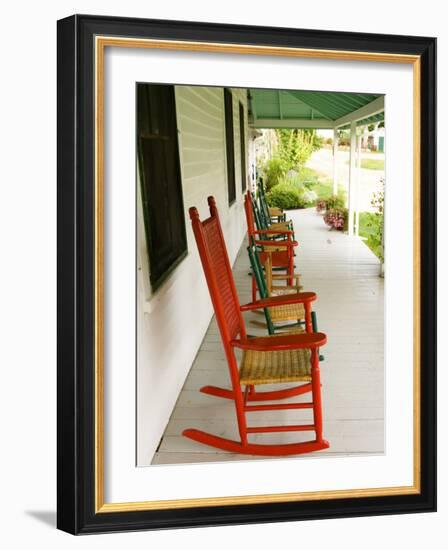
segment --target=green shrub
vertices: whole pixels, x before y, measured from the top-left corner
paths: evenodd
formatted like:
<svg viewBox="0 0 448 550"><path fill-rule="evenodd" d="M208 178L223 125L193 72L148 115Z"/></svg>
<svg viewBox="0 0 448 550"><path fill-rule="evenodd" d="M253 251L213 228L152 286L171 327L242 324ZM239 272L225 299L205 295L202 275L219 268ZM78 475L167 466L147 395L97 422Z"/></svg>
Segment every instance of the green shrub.
<svg viewBox="0 0 448 550"><path fill-rule="evenodd" d="M382 238L383 232L383 215L381 214L370 212L360 212L360 222L359 235L365 238L365 243L374 253L380 260L381 262L384 261L384 254Z"/></svg>
<svg viewBox="0 0 448 550"><path fill-rule="evenodd" d="M282 158L274 157L266 162L263 167L264 182L265 184L265 190L268 191L278 184L282 178L284 178L288 170L288 166Z"/></svg>
<svg viewBox="0 0 448 550"><path fill-rule="evenodd" d="M304 192L303 197L307 204L311 205L315 204L318 198L318 197L317 193L313 190L305 188Z"/></svg>
<svg viewBox="0 0 448 550"><path fill-rule="evenodd" d="M285 182L281 182L274 187L267 195L268 204L282 209L288 209L303 208L309 206L303 189L293 184Z"/></svg>
<svg viewBox="0 0 448 550"><path fill-rule="evenodd" d="M367 225L370 229L370 233L368 236L368 243L371 248L378 251L381 251L382 245L383 221L383 215L375 213L370 213L369 217L367 221ZM382 259L382 257L379 258Z"/></svg>
<svg viewBox="0 0 448 550"><path fill-rule="evenodd" d="M317 199L315 202L317 212L329 212L335 210L339 211L345 209L346 201L345 192L341 192L336 196L332 195L326 196L328 193L317 192Z"/></svg>
<svg viewBox="0 0 448 550"><path fill-rule="evenodd" d="M375 212L360 212L360 225L359 232L360 236L365 237L367 245L382 262L384 261L383 233L384 227L384 220L383 216L384 210L384 190L374 193L371 202L372 206L375 208Z"/></svg>
<svg viewBox="0 0 448 550"><path fill-rule="evenodd" d="M292 185L298 189L303 189L304 185L298 173L294 171L289 171L286 176L286 177L281 179L278 183L283 183L287 184Z"/></svg>
<svg viewBox="0 0 448 550"><path fill-rule="evenodd" d="M345 197L341 194L336 195L338 196L332 196L327 199L326 200L326 210L341 209L345 207Z"/></svg>

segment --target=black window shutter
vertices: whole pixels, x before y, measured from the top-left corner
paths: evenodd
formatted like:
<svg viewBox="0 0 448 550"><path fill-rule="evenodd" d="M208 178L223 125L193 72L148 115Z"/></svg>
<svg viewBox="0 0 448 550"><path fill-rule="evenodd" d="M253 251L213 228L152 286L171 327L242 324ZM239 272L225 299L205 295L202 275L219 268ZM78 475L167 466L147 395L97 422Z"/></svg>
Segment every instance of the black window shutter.
<svg viewBox="0 0 448 550"><path fill-rule="evenodd" d="M143 207L150 268L151 286L156 289L186 254L187 248L183 200L179 158L174 86L166 85L137 84L137 140Z"/></svg>
<svg viewBox="0 0 448 550"><path fill-rule="evenodd" d="M235 170L234 159L234 137L233 114L233 103L232 94L230 90L224 89L225 122L226 147L227 167L228 200L230 205L235 201L236 197Z"/></svg>
<svg viewBox="0 0 448 550"><path fill-rule="evenodd" d="M239 114L240 136L240 146L241 168L241 187L243 194L246 190L247 183L246 162L245 125L244 108L242 103L240 101L239 106Z"/></svg>

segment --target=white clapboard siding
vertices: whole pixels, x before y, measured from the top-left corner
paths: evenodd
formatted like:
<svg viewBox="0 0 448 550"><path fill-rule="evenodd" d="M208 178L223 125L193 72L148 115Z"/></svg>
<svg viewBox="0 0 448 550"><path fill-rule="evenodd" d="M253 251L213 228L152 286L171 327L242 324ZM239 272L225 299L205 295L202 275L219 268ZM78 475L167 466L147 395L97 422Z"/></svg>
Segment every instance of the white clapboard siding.
<svg viewBox="0 0 448 550"><path fill-rule="evenodd" d="M206 332L212 315L212 309L195 242L188 213L189 206L197 206L201 217L208 217L207 197L212 194L216 199L230 256L233 263L240 248L245 231L240 162L238 101L242 101L247 115L247 104L245 90L236 89L231 91L234 97L234 107L236 202L229 209L227 185L223 88L212 87L176 86L175 93L182 185L188 246L188 255L167 279L161 288L152 295L149 283L149 270L143 222L141 199L138 192L137 219L138 282L137 329L137 464L143 466L149 464L158 445L189 370Z"/></svg>
<svg viewBox="0 0 448 550"><path fill-rule="evenodd" d="M319 329L328 335L328 344L321 350L326 358L321 364L324 426L324 435L330 442L330 449L312 455L317 458L346 455L380 454L384 452L384 307L383 280L379 276L379 261L361 240L326 229L321 216L311 209L288 213L294 222L296 237L300 244L295 260L305 290L315 290L319 296L314 305L318 318ZM238 439L234 402L200 393L199 389L204 385L230 386L228 370L215 319L213 318L174 408L170 420L152 464L198 463L209 461L253 460L257 457L227 453L189 440L180 434L186 428L199 428L221 436ZM299 424L312 420L312 412L307 410L248 413L248 424L256 426L272 423ZM243 243L233 270L241 303L251 300L250 283L246 244ZM267 442L289 442L306 438L308 434L294 432L273 434L252 434L250 441ZM260 321L263 317L247 312L245 317L249 333L262 335L263 329L250 323L254 319ZM309 400L310 393L287 401ZM269 390L274 386L268 385L262 389Z"/></svg>

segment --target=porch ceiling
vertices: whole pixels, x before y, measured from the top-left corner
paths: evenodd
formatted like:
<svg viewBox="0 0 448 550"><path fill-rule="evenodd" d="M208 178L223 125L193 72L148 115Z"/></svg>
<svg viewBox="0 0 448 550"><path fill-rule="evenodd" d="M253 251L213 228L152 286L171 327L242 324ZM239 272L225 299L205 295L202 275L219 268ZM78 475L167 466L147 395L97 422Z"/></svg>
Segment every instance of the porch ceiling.
<svg viewBox="0 0 448 550"><path fill-rule="evenodd" d="M249 96L251 115L251 126L256 128L281 127L326 128L343 127L350 123L350 120L356 120L360 125L379 121L384 119L384 96L374 94L284 90L250 89Z"/></svg>

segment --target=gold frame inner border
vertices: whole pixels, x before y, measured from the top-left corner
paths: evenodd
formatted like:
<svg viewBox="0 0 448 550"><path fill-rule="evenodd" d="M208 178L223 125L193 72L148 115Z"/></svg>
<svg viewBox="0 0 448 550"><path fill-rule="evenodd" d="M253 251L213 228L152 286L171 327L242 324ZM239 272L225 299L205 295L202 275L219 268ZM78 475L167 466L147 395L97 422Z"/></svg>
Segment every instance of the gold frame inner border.
<svg viewBox="0 0 448 550"><path fill-rule="evenodd" d="M370 52L310 49L186 41L127 38L107 36L95 36L95 43L95 249L95 451L95 513L103 513L171 509L214 506L321 500L419 494L421 474L420 442L421 438L420 413L420 228L420 166L421 160L420 131L420 89L421 83L420 56ZM414 223L413 278L414 315L413 334L414 338L413 361L413 442L414 476L413 485L407 486L256 495L114 503L105 503L104 498L104 285L104 64L105 47L136 48L234 54L294 57L320 59L413 64L413 219Z"/></svg>

